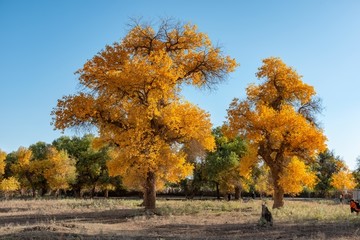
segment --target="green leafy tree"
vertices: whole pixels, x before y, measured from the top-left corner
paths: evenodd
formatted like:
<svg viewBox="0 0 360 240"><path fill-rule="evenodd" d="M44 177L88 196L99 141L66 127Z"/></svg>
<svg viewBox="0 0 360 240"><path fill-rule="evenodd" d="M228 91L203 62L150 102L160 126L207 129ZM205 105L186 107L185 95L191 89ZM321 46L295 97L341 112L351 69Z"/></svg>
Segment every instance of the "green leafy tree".
<svg viewBox="0 0 360 240"><path fill-rule="evenodd" d="M12 165L14 165L17 161L16 151L15 151L8 153L6 156L5 162L4 177L7 178L15 175L15 174L12 169Z"/></svg>
<svg viewBox="0 0 360 240"><path fill-rule="evenodd" d="M214 182L216 186L217 194L218 198L220 198L220 187L222 187L222 192L229 192L238 189L241 185L241 180L242 178L240 174L240 161L241 157L245 154L246 150L246 145L244 141L238 137L230 141L227 137L225 137L221 131L221 128L218 127L213 130L213 134L215 138L216 146L216 151L208 153L205 161L204 174L208 180Z"/></svg>
<svg viewBox="0 0 360 240"><path fill-rule="evenodd" d="M342 161L339 156L336 156L333 151L329 151L328 149L322 153L319 154L315 162L312 167L316 173L318 180L319 180L314 189L316 194L321 197L329 197L334 189L332 185L331 184L331 179L333 174L337 173L342 169L344 165Z"/></svg>
<svg viewBox="0 0 360 240"><path fill-rule="evenodd" d="M106 162L108 159L108 148L104 147L96 150L93 146L94 136L90 134L82 137L72 137L72 138L65 136L58 138L51 144L59 150L64 150L75 160L76 164L77 177L75 182L72 184L72 188L76 193L77 196L82 196L83 192L89 192L93 197L97 189L105 191L112 190L114 186L118 186L118 180L109 176Z"/></svg>
<svg viewBox="0 0 360 240"><path fill-rule="evenodd" d="M356 160L356 168L353 173L356 184L356 188L360 188L360 156L358 156Z"/></svg>
<svg viewBox="0 0 360 240"><path fill-rule="evenodd" d="M49 149L52 145L40 141L36 143L29 146L29 150L30 149L32 153L31 164L35 172L33 174L33 183L35 188L39 191L42 196L47 193L48 189L49 191L49 186L47 181L45 177L44 176L44 171L45 171L47 167L48 169L47 162L43 162L48 158Z"/></svg>
<svg viewBox="0 0 360 240"><path fill-rule="evenodd" d="M15 177L4 178L5 168L6 164L6 160L7 154L0 149L0 191L4 192L5 193L5 197L8 198L9 195L20 188L20 184L19 183Z"/></svg>

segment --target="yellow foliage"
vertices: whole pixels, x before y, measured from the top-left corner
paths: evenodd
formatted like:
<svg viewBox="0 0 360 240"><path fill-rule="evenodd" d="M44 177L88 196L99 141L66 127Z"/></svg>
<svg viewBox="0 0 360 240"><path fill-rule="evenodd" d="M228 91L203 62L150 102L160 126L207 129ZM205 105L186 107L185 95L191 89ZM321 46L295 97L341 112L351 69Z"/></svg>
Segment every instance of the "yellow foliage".
<svg viewBox="0 0 360 240"><path fill-rule="evenodd" d="M267 77L267 81L263 84L258 86L252 85L247 89L248 99L241 102L237 99L233 100L228 111L229 127L228 132L231 132L245 135L248 140L255 144L260 144L267 142L269 150L276 151L282 147L286 146L283 153L285 157L291 157L300 153L299 148L308 156L314 156L319 152L323 151L326 147L325 143L326 139L321 129L317 127L300 113L296 108L296 103L298 100L302 104L307 104L315 93L313 87L309 86L302 82L300 77L293 69L288 67L277 58L264 59L264 66L260 68L257 74L259 78Z"/></svg>
<svg viewBox="0 0 360 240"><path fill-rule="evenodd" d="M295 70L287 66L278 58L269 58L263 60L263 65L259 69L257 77L264 82L258 85L252 84L247 89L247 99L242 101L238 99L233 100L228 110L228 121L225 128L227 136L235 136L240 135L247 139L254 149L258 149L258 154L270 168L273 180L274 188L277 192L274 206L278 207L282 206L282 199L283 186L279 186L280 174L286 174L283 169L287 166L293 166L289 162L294 156L298 157L299 161L310 162L315 158L318 153L323 152L326 148L326 137L323 133L322 129L317 126L313 115L319 110L318 102L316 102L314 88L302 82L301 77ZM297 192L299 190L295 188L287 191Z"/></svg>
<svg viewBox="0 0 360 240"><path fill-rule="evenodd" d="M273 180L272 180L269 167L265 166L263 166L259 169L261 169L262 173L256 181L255 184L255 189L259 192L263 194L269 195L273 195L274 188L273 187Z"/></svg>
<svg viewBox="0 0 360 240"><path fill-rule="evenodd" d="M312 190L315 186L318 180L315 173L310 170L308 166L304 165L306 164L297 157L293 157L290 163L285 167L284 172L280 176L279 184L283 187L285 193L295 195L300 193L303 189L305 187Z"/></svg>
<svg viewBox="0 0 360 240"><path fill-rule="evenodd" d="M239 170L240 176L241 176L246 179L250 179L251 177L251 173L252 167L258 163L258 157L257 148L254 148L254 145L249 144L247 148L247 150L245 154L241 159L241 163L239 165Z"/></svg>
<svg viewBox="0 0 360 240"><path fill-rule="evenodd" d="M20 184L17 179L13 177L8 177L10 178L3 179L0 183L0 190L8 193L9 192L15 191L20 189Z"/></svg>
<svg viewBox="0 0 360 240"><path fill-rule="evenodd" d="M5 167L6 163L5 161L7 154L0 149L0 175L3 175L5 172Z"/></svg>
<svg viewBox="0 0 360 240"><path fill-rule="evenodd" d="M333 174L331 178L331 184L335 189L340 190L347 190L354 189L356 185L356 182L353 175L350 171L346 170L342 170L338 172Z"/></svg>
<svg viewBox="0 0 360 240"><path fill-rule="evenodd" d="M30 165L29 164L32 156L32 152L31 150L24 147L20 147L17 151L16 154L18 161L18 165L23 168L25 168Z"/></svg>
<svg viewBox="0 0 360 240"><path fill-rule="evenodd" d="M11 169L13 172L21 175L27 171L30 171L31 166L30 168L31 163L30 160L32 156L32 152L31 150L24 147L18 147L20 148L16 151L16 155L18 162L12 165L11 164Z"/></svg>
<svg viewBox="0 0 360 240"><path fill-rule="evenodd" d="M67 96L58 101L57 107L52 111L54 127L63 130L70 127L96 126L100 136L96 141L95 145L111 144L114 148L111 159L108 163L110 175L122 175L124 184L133 188L142 188L149 172L155 173L158 188L163 186L165 181L176 182L190 174L193 167L186 160L186 155L181 149L184 144L194 142L207 150L213 150L215 145L211 130L210 115L204 111L188 102L181 100L181 85L190 84L197 87L210 86L223 80L227 73L232 72L238 64L228 56L223 56L220 50L212 45L207 35L197 31L197 27L191 24L177 25L172 28L165 22L157 32L150 26L135 26L121 42L108 46L101 52L84 64L83 68L78 71L80 83L89 90L77 95Z"/></svg>
<svg viewBox="0 0 360 240"><path fill-rule="evenodd" d="M69 183L73 182L76 177L76 172L75 161L69 157L65 151L58 151L54 148L49 148L48 159L45 161L41 161L42 163L47 165L47 167L44 171L44 176L48 182L49 186L52 190L64 189L65 190L69 188Z"/></svg>

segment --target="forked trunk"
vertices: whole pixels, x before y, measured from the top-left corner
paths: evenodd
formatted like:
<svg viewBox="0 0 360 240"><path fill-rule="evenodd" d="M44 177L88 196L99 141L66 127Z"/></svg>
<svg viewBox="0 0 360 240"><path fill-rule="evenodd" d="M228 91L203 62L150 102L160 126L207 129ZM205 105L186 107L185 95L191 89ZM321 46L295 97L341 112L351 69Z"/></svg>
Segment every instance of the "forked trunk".
<svg viewBox="0 0 360 240"><path fill-rule="evenodd" d="M144 189L144 206L146 210L155 210L156 206L156 177L154 172L148 172L146 181Z"/></svg>

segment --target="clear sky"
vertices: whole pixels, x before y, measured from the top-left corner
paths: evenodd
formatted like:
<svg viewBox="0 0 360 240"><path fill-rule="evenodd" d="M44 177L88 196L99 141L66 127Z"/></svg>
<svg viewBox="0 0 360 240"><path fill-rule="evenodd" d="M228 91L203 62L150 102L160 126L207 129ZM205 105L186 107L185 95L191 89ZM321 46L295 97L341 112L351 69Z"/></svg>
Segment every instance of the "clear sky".
<svg viewBox="0 0 360 240"><path fill-rule="evenodd" d="M77 77L74 72L90 59L107 44L111 44L123 38L128 30L129 19L142 17L145 21L171 17L184 22L190 22L197 25L199 30L208 34L212 42L222 47L224 53L234 58L240 63L240 67L216 91L210 92L188 89L184 91L185 97L210 113L214 126L221 125L226 116L226 110L234 97L245 98L245 89L249 83L257 81L255 74L263 59L271 56L280 57L286 64L295 68L303 77L303 81L315 87L319 97L323 100L324 111L318 116L328 138L328 147L344 160L351 169L355 169L356 159L360 154L360 81L359 77L360 63L360 0L300 0L296 1L274 0L226 0L218 1L184 0L180 1L158 0L106 0L64 0L60 1L42 0L0 0L0 149L8 153L22 146L26 147L39 141L50 143L55 139L61 136L61 132L52 130L50 112L60 97L79 91ZM69 131L66 135L77 134Z"/></svg>

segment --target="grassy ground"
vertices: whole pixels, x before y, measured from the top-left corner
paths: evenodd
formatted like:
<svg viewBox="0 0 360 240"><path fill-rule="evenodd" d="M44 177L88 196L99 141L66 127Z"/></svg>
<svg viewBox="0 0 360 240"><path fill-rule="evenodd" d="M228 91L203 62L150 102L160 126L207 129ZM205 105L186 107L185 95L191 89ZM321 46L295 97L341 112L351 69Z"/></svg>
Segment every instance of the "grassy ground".
<svg viewBox="0 0 360 240"><path fill-rule="evenodd" d="M192 201L158 200L157 204L158 208L156 215L146 214L142 208L138 207L140 200L101 199L87 200L64 199L62 200L13 200L0 202L0 239L360 239L360 216L352 215L347 204L341 205L332 201L317 200L313 201L286 201L284 209L272 210L274 221L274 226L259 226L262 200L241 201L228 201L196 200ZM268 201L268 206L272 206L272 202Z"/></svg>

